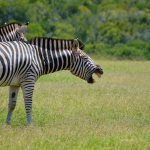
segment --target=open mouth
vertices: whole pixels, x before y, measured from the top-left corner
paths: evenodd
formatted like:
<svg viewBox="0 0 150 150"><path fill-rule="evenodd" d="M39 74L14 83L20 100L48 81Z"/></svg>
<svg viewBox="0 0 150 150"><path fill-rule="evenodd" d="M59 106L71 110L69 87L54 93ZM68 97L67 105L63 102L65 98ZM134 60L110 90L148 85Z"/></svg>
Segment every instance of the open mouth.
<svg viewBox="0 0 150 150"><path fill-rule="evenodd" d="M92 76L94 73L100 78L103 73L103 70L100 68L96 68L93 73L92 73L90 78L88 78L87 82L91 84L95 82L95 81Z"/></svg>

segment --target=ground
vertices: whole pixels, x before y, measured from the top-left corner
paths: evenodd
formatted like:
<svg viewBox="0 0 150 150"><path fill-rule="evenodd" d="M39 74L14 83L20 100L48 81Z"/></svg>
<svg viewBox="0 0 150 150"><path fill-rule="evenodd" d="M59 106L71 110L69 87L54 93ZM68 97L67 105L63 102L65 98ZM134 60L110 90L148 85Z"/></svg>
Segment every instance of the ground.
<svg viewBox="0 0 150 150"><path fill-rule="evenodd" d="M21 91L19 94L16 110L14 112L12 120L12 125L10 126L5 125L5 120L7 112L8 87L0 88L0 149L5 150L26 150L30 149L41 150L47 150L51 149L56 150L69 149L78 150L76 149L87 150L119 150L117 149L126 150L146 150L150 149L150 72L150 61L116 61L100 60L96 59L95 61L99 63L104 69L104 74L101 79L95 76L96 82L95 84L91 85L72 75L67 71L60 72L44 76L37 81L33 98L33 122L32 126L28 127L25 126L25 113L23 100Z"/></svg>

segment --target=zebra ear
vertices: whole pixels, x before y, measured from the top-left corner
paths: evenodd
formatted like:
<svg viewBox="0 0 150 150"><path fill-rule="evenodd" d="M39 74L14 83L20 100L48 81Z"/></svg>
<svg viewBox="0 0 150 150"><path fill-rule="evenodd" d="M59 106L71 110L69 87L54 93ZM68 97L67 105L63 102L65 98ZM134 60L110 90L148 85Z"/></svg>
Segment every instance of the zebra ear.
<svg viewBox="0 0 150 150"><path fill-rule="evenodd" d="M73 51L78 51L79 47L79 44L78 39L74 39L73 41L72 48Z"/></svg>
<svg viewBox="0 0 150 150"><path fill-rule="evenodd" d="M80 50L84 50L85 44L79 39L77 39L79 43L79 48Z"/></svg>

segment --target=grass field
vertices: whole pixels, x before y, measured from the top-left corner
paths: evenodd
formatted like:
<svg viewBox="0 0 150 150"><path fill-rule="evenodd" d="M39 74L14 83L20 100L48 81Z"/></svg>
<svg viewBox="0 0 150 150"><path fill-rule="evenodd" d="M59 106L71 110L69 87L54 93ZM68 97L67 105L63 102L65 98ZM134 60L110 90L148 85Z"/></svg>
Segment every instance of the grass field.
<svg viewBox="0 0 150 150"><path fill-rule="evenodd" d="M25 113L22 93L19 94L16 110L14 112L11 126L6 126L5 121L7 110L8 87L0 88L0 150L51 150L79 150L134 150L150 150L150 62L146 61L117 61L97 60L97 62L103 66L104 74L100 80L95 76L97 83L90 85L78 78L73 76L67 71L58 72L50 75L44 76L38 80L33 97L33 125L30 127L26 127Z"/></svg>

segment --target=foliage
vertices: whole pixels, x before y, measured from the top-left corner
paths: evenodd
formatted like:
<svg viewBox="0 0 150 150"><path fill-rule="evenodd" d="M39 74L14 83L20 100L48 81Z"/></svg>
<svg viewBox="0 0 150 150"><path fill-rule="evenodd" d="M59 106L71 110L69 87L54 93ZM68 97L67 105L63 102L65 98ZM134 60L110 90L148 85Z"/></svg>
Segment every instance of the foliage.
<svg viewBox="0 0 150 150"><path fill-rule="evenodd" d="M4 1L0 0L0 24L13 21L25 22L29 21L30 23L29 29L27 35L28 38L31 38L35 36L44 36L62 38L74 38L78 37L86 44L86 48L87 52L92 53L98 53L101 55L110 55L109 51L112 51L114 57L116 56L130 58L139 58L150 59L149 49L150 47L150 2L147 0L96 0L76 0L74 1L66 0L6 0ZM139 43L133 41L140 41ZM121 47L117 48L119 44ZM101 50L103 46L104 50ZM135 44L130 44L132 42ZM101 47L100 45L104 45ZM108 48L110 49L108 52Z"/></svg>
<svg viewBox="0 0 150 150"><path fill-rule="evenodd" d="M27 37L30 39L33 37L37 36L41 37L42 35L46 34L45 31L40 24L35 23L31 23L28 29Z"/></svg>

